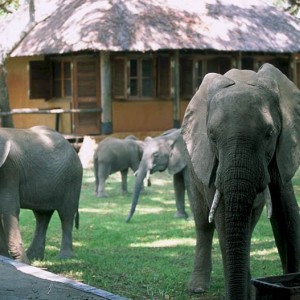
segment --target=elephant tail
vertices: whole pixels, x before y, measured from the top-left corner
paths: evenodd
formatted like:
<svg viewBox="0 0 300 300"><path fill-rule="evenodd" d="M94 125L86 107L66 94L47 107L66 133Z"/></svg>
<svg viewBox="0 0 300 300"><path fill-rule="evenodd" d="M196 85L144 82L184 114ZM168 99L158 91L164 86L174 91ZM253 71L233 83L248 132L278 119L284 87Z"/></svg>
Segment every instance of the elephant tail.
<svg viewBox="0 0 300 300"><path fill-rule="evenodd" d="M79 211L77 211L75 215L75 225L76 229L79 229Z"/></svg>

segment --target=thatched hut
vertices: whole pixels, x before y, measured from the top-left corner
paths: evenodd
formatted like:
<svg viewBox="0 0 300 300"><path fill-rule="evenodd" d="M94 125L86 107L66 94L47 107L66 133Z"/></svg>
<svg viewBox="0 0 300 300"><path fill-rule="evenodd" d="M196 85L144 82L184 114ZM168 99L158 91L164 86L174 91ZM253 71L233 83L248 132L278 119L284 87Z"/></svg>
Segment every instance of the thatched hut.
<svg viewBox="0 0 300 300"><path fill-rule="evenodd" d="M101 113L87 113L63 114L59 121L59 130L64 133L89 134L120 132L159 131L180 126L186 106L206 73L211 72L223 73L232 67L257 70L263 62L269 62L275 65L300 86L300 64L298 60L300 49L300 23L297 19L259 0L245 1L233 0L83 0L48 0L46 6L42 6L43 1L36 1L36 24L15 47L7 61L9 94L11 108L27 108L34 107L47 109L55 107L66 109L102 109ZM44 114L14 115L15 127L29 127L37 124L54 125L53 116ZM25 7L19 14L24 16L28 13Z"/></svg>

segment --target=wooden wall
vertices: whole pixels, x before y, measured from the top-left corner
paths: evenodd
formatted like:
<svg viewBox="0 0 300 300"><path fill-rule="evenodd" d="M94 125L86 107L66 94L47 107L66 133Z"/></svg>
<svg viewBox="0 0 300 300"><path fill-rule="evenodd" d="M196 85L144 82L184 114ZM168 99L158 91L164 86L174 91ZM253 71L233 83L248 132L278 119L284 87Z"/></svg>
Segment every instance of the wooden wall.
<svg viewBox="0 0 300 300"><path fill-rule="evenodd" d="M120 101L114 101L112 105L113 125L113 132L130 132L153 131L163 131L168 129L173 128L173 109L171 101L128 101L124 102Z"/></svg>
<svg viewBox="0 0 300 300"><path fill-rule="evenodd" d="M61 99L58 101L46 101L43 99L38 99L30 100L28 96L29 94L29 87L28 64L29 60L36 60L43 59L43 57L19 57L17 58L9 58L7 61L7 79L9 90L10 105L11 109L18 108L53 108L58 107L66 109L70 109L70 101ZM33 114L26 115L14 115L13 118L15 128L29 128L38 125L45 125L55 129L55 115ZM70 133L71 129L70 114L64 114L60 116L60 131L64 133Z"/></svg>

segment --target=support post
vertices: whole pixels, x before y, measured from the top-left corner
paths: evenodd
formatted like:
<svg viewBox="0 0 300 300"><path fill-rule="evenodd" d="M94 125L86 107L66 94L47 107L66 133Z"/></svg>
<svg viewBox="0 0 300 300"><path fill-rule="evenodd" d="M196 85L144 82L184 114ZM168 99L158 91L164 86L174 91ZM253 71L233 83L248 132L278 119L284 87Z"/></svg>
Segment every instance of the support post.
<svg viewBox="0 0 300 300"><path fill-rule="evenodd" d="M112 132L112 114L111 91L111 69L110 56L110 52L106 51L101 51L100 60L101 82L101 101L102 105L101 126L101 130L102 134L111 134Z"/></svg>
<svg viewBox="0 0 300 300"><path fill-rule="evenodd" d="M289 74L292 81L297 85L298 85L297 70L297 58L295 54L291 54L290 59L290 74ZM298 87L299 89L299 86Z"/></svg>
<svg viewBox="0 0 300 300"><path fill-rule="evenodd" d="M231 58L231 68L243 69L242 68L242 55L240 51L238 53Z"/></svg>
<svg viewBox="0 0 300 300"><path fill-rule="evenodd" d="M171 94L173 103L173 120L174 128L180 128L181 124L180 123L180 79L179 58L179 50L175 50L175 54L173 58L172 56L171 62L172 80L171 90Z"/></svg>

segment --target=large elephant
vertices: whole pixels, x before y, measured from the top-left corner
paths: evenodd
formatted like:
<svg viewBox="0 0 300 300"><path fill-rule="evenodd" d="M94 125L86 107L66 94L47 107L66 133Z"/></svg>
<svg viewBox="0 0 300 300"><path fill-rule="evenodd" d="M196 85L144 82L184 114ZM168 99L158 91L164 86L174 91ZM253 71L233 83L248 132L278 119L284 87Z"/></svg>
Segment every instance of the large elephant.
<svg viewBox="0 0 300 300"><path fill-rule="evenodd" d="M145 139L144 152L138 169L136 173L136 181L133 195L131 209L126 221L129 222L135 211L143 184L144 179L150 174L157 172L162 172L168 169L168 172L173 176L173 180L176 202L177 211L175 217L185 218L189 217L185 210L185 193L187 181L187 173L186 162L184 156L184 143L179 129L172 129L155 138L148 137Z"/></svg>
<svg viewBox="0 0 300 300"><path fill-rule="evenodd" d="M0 254L12 257L23 262L28 262L28 258L43 259L44 255L46 235L47 228L53 212L57 209L62 225L62 239L60 253L60 257L64 258L72 256L72 231L74 220L77 228L79 219L78 209L82 178L82 166L77 154L73 148L65 138L55 131L43 126L37 126L30 129L20 129L0 128ZM31 209L35 215L36 221L35 233L32 242L27 251L27 256L24 249L18 223L20 208Z"/></svg>
<svg viewBox="0 0 300 300"><path fill-rule="evenodd" d="M212 73L206 75L199 89L189 104L184 117L182 132L186 147L186 153L193 183L190 187L193 195L191 202L196 226L197 242L194 269L189 285L190 290L197 292L205 291L209 287L211 272L211 252L214 227L217 229L223 258L226 299L250 299L250 269L249 265L251 236L266 201L268 212L284 273L299 271L300 261L300 227L298 206L295 197L291 180L299 166L300 158L300 92L294 84L276 68L269 64L264 64L258 72L233 69L227 72L224 76Z"/></svg>
<svg viewBox="0 0 300 300"><path fill-rule="evenodd" d="M123 193L128 193L127 182L127 176L129 168L135 172L138 168L143 152L144 142L137 140L134 136L130 135L124 139L120 139L112 137L108 137L99 143L97 148L94 154L94 169L96 189L96 193L97 197L106 197L105 186L105 182L110 175L116 172L120 171L122 183L121 187Z"/></svg>

